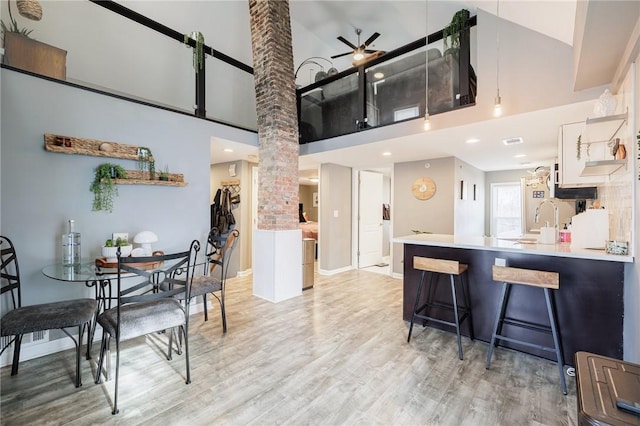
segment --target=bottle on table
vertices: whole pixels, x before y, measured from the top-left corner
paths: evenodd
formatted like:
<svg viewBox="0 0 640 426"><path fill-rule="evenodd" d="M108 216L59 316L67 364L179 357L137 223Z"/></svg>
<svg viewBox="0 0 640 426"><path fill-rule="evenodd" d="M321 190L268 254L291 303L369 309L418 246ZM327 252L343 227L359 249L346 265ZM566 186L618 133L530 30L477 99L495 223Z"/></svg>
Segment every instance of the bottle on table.
<svg viewBox="0 0 640 426"><path fill-rule="evenodd" d="M81 234L75 231L75 221L71 219L68 222L68 232L62 235L63 257L62 261L64 265L75 265L80 264L81 254Z"/></svg>

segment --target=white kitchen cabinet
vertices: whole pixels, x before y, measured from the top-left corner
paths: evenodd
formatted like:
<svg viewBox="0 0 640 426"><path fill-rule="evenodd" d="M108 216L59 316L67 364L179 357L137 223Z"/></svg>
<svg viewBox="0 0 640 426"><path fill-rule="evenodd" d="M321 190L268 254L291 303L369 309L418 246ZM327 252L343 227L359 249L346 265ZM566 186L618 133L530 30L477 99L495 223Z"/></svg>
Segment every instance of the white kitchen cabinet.
<svg viewBox="0 0 640 426"><path fill-rule="evenodd" d="M568 187L591 186L608 181L608 175L603 175L581 176L586 162L611 158L606 156L608 146L605 140L593 143L587 140L585 122L577 122L560 126L559 133L558 153L559 157L559 166L558 183L560 187ZM581 144L580 155L578 160L578 139L581 135Z"/></svg>
<svg viewBox="0 0 640 426"><path fill-rule="evenodd" d="M613 142L617 137L621 138L621 143L624 143L624 127L627 117L627 113L620 114L588 119L584 122L572 123L560 126L558 150L559 156L559 165L558 182L560 187L569 187L592 186L609 181L609 176L627 165L627 158L615 159L612 150ZM578 151L578 140L581 136L580 150Z"/></svg>

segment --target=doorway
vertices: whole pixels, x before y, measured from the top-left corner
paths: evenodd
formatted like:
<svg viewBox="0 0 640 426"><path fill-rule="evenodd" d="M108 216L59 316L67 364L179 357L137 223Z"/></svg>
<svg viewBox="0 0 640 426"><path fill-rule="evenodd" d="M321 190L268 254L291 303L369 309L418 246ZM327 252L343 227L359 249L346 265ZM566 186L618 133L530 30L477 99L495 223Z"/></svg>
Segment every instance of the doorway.
<svg viewBox="0 0 640 426"><path fill-rule="evenodd" d="M360 170L357 174L356 215L356 249L355 258L358 269L390 275L390 219L389 215L391 186L390 169L372 169L368 170Z"/></svg>

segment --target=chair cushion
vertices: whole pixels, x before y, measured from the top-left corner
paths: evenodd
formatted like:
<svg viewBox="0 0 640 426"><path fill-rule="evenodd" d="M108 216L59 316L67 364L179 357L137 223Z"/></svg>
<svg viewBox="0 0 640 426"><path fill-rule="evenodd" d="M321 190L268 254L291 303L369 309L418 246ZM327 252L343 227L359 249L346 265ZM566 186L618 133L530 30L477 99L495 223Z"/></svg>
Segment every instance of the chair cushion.
<svg viewBox="0 0 640 426"><path fill-rule="evenodd" d="M222 284L220 280L214 277L208 276L194 276L192 282L190 294L191 297L195 297L218 291L220 291L222 287ZM184 298L184 293L177 296L183 298Z"/></svg>
<svg viewBox="0 0 640 426"><path fill-rule="evenodd" d="M185 313L179 301L172 298L164 298L145 302L128 304L120 308L120 340L136 337L178 326L185 324L186 320ZM117 314L117 308L112 308L102 313L98 318L98 322L103 328L107 332L114 337L116 336Z"/></svg>
<svg viewBox="0 0 640 426"><path fill-rule="evenodd" d="M97 308L96 300L92 299L77 299L72 300L27 306L25 306L12 310L2 317L0 327L2 336L6 336L24 334L37 331L56 329L77 326L81 325L92 320Z"/></svg>

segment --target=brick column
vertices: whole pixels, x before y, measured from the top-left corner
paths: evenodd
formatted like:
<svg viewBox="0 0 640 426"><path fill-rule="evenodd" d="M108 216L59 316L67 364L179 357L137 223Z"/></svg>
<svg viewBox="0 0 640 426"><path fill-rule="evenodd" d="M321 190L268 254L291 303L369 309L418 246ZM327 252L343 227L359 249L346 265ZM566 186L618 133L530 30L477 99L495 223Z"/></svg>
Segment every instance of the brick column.
<svg viewBox="0 0 640 426"><path fill-rule="evenodd" d="M289 7L288 0L249 0L251 34L259 143L258 229L253 236L253 290L255 295L275 302L299 295L302 291L302 243L301 232L298 228L298 202L299 198L298 165L299 146Z"/></svg>

